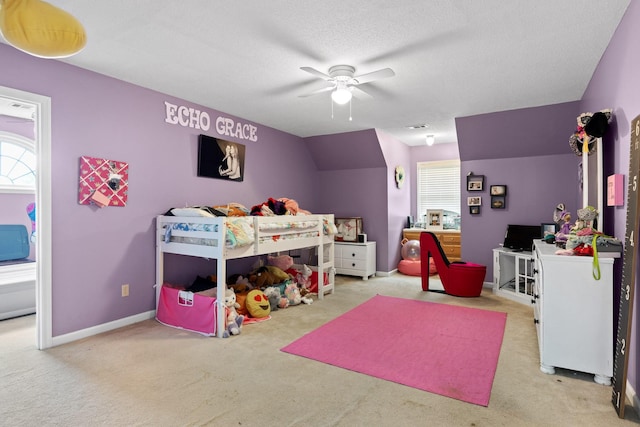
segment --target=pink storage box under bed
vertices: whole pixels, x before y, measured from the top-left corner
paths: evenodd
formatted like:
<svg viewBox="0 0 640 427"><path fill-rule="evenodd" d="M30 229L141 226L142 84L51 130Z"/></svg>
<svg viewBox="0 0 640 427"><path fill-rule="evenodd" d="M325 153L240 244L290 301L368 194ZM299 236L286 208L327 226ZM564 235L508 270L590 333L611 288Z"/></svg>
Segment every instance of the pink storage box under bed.
<svg viewBox="0 0 640 427"><path fill-rule="evenodd" d="M156 318L160 323L177 328L199 333L208 336L215 336L217 331L216 327L217 311L216 298L202 295L179 289L163 283L161 290L156 314Z"/></svg>

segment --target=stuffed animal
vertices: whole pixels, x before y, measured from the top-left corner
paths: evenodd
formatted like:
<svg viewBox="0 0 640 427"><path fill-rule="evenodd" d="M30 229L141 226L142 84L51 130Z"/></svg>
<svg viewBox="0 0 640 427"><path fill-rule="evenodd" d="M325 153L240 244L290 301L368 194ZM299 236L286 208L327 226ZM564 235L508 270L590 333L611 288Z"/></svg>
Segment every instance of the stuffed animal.
<svg viewBox="0 0 640 427"><path fill-rule="evenodd" d="M245 302L245 305L251 317L258 318L264 318L269 316L270 312L270 303L266 295L260 289L254 289L248 292Z"/></svg>
<svg viewBox="0 0 640 427"><path fill-rule="evenodd" d="M282 269L278 267L272 265L268 265L262 268L265 269L271 273L274 277L275 278L275 282L273 283L281 283L292 278L291 276Z"/></svg>
<svg viewBox="0 0 640 427"><path fill-rule="evenodd" d="M227 283L232 283L228 287L234 290L235 294L246 292L254 288L249 282L249 278L242 275L235 274L228 277Z"/></svg>
<svg viewBox="0 0 640 427"><path fill-rule="evenodd" d="M312 271L310 267L305 264L306 265L303 265L302 271L299 271L296 276L295 279L299 286L302 288L310 289L311 287L311 279Z"/></svg>
<svg viewBox="0 0 640 427"><path fill-rule="evenodd" d="M241 328L244 318L244 316L238 314L236 309L241 307L236 301L236 296L235 292L231 289L226 289L224 303L227 314L226 325L226 329L224 333L223 332L223 337L227 337L231 335L237 335L241 333Z"/></svg>
<svg viewBox="0 0 640 427"><path fill-rule="evenodd" d="M270 312L276 311L280 308L280 304L282 299L286 299L282 297L280 291L279 287L270 286L264 289L264 295L268 298L270 306ZM285 306L281 308L286 308Z"/></svg>
<svg viewBox="0 0 640 427"><path fill-rule="evenodd" d="M310 305L313 301L310 297L302 297L301 293L296 283L290 283L285 288L285 296L291 306L298 305L302 303Z"/></svg>
<svg viewBox="0 0 640 427"><path fill-rule="evenodd" d="M292 257L288 255L283 255L277 256L267 255L267 261L268 265L274 266L279 268L284 271L292 267L294 261Z"/></svg>
<svg viewBox="0 0 640 427"><path fill-rule="evenodd" d="M254 273L249 275L249 282L254 285L255 288L263 289L267 287L272 286L276 283L276 279L274 275L266 268L263 267L259 269Z"/></svg>

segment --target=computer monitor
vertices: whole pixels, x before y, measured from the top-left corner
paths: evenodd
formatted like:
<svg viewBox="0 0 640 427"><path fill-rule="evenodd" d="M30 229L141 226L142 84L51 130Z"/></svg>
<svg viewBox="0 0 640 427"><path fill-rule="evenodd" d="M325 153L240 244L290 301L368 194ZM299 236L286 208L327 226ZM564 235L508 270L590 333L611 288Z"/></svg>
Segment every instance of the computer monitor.
<svg viewBox="0 0 640 427"><path fill-rule="evenodd" d="M520 225L508 224L503 245L504 248L511 249L515 251L532 251L533 243L533 239L542 239L540 225L532 226L534 225Z"/></svg>

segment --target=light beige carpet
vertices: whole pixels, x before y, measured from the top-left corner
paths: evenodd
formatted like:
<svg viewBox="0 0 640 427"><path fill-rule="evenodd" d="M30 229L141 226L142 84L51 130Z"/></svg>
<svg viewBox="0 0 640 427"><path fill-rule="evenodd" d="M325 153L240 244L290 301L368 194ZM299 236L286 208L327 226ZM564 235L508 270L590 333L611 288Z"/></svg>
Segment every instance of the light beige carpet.
<svg viewBox="0 0 640 427"><path fill-rule="evenodd" d="M530 307L495 296L487 289L480 298L458 298L421 290L420 279L397 274L391 277L377 277L364 282L338 275L336 293L308 306L298 306L275 312L269 321L244 327L241 335L225 339L209 338L164 326L152 320L44 351L35 350L34 317L18 318L0 322L0 425L7 426L409 426L607 426L637 425L638 419L632 409L627 410L628 420L619 420L610 401L611 388L594 383L590 376L564 371L552 376L544 374L538 369L537 341ZM377 294L508 312L504 339L489 404L486 408L389 382L281 352L280 348Z"/></svg>

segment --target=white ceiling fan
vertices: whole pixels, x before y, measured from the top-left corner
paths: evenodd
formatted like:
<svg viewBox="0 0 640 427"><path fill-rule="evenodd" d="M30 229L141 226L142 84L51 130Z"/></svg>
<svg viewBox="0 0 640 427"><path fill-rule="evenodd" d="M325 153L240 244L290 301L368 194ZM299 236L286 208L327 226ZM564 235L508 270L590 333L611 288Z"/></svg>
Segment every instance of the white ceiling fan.
<svg viewBox="0 0 640 427"><path fill-rule="evenodd" d="M355 72L355 67L348 65L337 65L329 68L328 74L323 73L311 67L301 67L302 70L307 72L326 81L328 86L300 96L301 97L306 97L329 91L332 91L331 96L334 102L338 104L345 104L351 100L353 91L366 97L371 97L367 92L358 86L360 85L382 79L395 76L394 70L386 68L356 76L354 76Z"/></svg>

